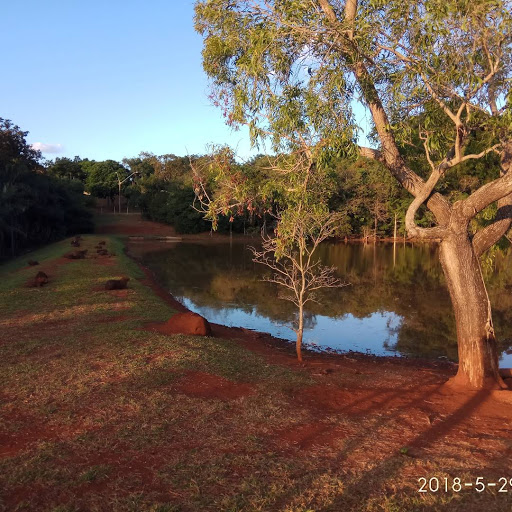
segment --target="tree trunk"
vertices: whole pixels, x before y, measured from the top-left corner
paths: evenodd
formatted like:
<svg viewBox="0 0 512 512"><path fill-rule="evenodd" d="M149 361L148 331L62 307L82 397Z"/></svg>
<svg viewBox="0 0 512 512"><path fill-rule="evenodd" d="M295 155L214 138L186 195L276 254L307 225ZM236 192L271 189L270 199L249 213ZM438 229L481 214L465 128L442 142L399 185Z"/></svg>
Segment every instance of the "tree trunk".
<svg viewBox="0 0 512 512"><path fill-rule="evenodd" d="M466 230L456 234L452 233L441 242L440 253L440 258L446 279L455 315L458 345L459 367L454 383L473 388L507 388L499 374L499 369L497 345L492 322L491 308L478 257L476 255Z"/></svg>
<svg viewBox="0 0 512 512"><path fill-rule="evenodd" d="M299 362L302 362L302 357L301 350L303 335L304 324L303 313L303 308L302 304L299 308L299 322L297 331L296 348L297 358Z"/></svg>
<svg viewBox="0 0 512 512"><path fill-rule="evenodd" d="M303 334L302 330L297 332L296 346L296 350L298 362L302 363L303 359L302 358L301 349Z"/></svg>
<svg viewBox="0 0 512 512"><path fill-rule="evenodd" d="M14 230L12 226L12 224L10 228L11 248L11 254L14 259L15 256L15 249Z"/></svg>

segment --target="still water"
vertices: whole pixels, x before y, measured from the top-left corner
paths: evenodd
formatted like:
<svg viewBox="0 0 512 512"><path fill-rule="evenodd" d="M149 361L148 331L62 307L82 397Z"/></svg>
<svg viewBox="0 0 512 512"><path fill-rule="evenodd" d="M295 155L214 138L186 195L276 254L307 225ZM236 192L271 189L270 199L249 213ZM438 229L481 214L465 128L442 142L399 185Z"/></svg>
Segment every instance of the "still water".
<svg viewBox="0 0 512 512"><path fill-rule="evenodd" d="M351 351L383 355L457 359L457 350L454 317L435 246L400 244L359 245L326 243L320 247L319 254L324 264L336 267L338 276L349 285L342 288L323 290L317 294L318 303L309 303L306 308L304 343L310 347L344 352ZM268 332L277 337L293 340L295 335L290 326L295 322L295 306L280 297L282 290L277 286L261 280L270 270L253 262L248 243L232 243L178 243L144 255L143 260L172 295L191 310L200 314L211 322ZM512 367L512 251L510 250L485 263L485 274L493 307L495 327L501 342L500 367Z"/></svg>

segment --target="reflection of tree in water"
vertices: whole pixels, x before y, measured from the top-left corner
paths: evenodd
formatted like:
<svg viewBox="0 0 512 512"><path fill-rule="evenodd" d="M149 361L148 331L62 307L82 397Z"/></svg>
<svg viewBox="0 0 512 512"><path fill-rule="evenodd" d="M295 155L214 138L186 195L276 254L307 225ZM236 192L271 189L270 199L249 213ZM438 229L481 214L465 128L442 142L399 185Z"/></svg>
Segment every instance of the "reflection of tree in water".
<svg viewBox="0 0 512 512"><path fill-rule="evenodd" d="M227 306L236 307L247 313L254 313L271 319L275 322L283 324L293 321L295 309L293 305L277 299L279 287L261 281L263 267L252 262L252 256L246 244L222 244L180 244L169 250L152 253L145 256L144 261L155 273L160 281L165 284L174 295L187 297L199 307L205 307L215 310L221 310Z"/></svg>
<svg viewBox="0 0 512 512"><path fill-rule="evenodd" d="M389 317L386 322L386 328L388 332L388 336L383 342L383 347L389 350L395 350L396 343L391 339L399 336L399 334L402 328L403 321L402 317L398 317L400 319L396 325L392 325L393 317Z"/></svg>
<svg viewBox="0 0 512 512"><path fill-rule="evenodd" d="M310 311L304 311L304 316L303 320L304 324L304 329L305 331L313 329L317 324L316 315ZM287 326L289 325L296 329L298 325L298 315L297 311L293 311L292 318Z"/></svg>
<svg viewBox="0 0 512 512"><path fill-rule="evenodd" d="M323 244L319 249L319 255L325 264L337 266L340 275L351 285L340 289L319 290L318 303L307 304L307 329L316 326L316 315L340 318L348 314L361 319L369 317L377 311L392 312L401 317L400 326L388 326L389 336L384 342L391 348L405 354L421 356L446 356L452 359L457 359L457 349L454 317L437 255L437 247L426 245L411 246L398 244L394 251L393 245L365 245ZM174 295L187 297L199 306L219 310L229 306L268 318L273 322L282 325L294 321L295 307L286 301L278 300L278 287L261 281L265 268L252 262L252 257L245 244L182 244L171 249L147 255L144 260ZM512 347L512 250L495 257L494 263L495 271L488 274L489 292L493 306L495 327L501 340L509 339L503 346L503 350Z"/></svg>

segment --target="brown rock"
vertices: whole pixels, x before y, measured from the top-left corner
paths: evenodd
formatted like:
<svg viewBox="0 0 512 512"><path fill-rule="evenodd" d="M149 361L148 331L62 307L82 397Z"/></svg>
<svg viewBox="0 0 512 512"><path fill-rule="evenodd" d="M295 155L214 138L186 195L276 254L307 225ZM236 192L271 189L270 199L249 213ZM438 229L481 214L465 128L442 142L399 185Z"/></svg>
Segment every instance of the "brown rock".
<svg viewBox="0 0 512 512"><path fill-rule="evenodd" d="M87 252L88 252L87 248L86 250L79 250L65 254L64 257L64 258L71 259L84 259Z"/></svg>
<svg viewBox="0 0 512 512"><path fill-rule="evenodd" d="M28 265L33 266L39 265L39 262L35 260L28 260Z"/></svg>
<svg viewBox="0 0 512 512"><path fill-rule="evenodd" d="M208 321L198 314L190 312L186 312L182 313L177 313L166 322L162 329L162 331L168 334L184 334L202 336L207 336L211 335L211 327Z"/></svg>
<svg viewBox="0 0 512 512"><path fill-rule="evenodd" d="M49 282L49 279L46 273L42 271L41 271L37 273L35 277L28 282L28 286L31 287L41 287Z"/></svg>
<svg viewBox="0 0 512 512"><path fill-rule="evenodd" d="M116 290L125 289L127 288L127 284L130 279L128 277L124 277L118 280L108 280L105 284L105 289L108 290Z"/></svg>

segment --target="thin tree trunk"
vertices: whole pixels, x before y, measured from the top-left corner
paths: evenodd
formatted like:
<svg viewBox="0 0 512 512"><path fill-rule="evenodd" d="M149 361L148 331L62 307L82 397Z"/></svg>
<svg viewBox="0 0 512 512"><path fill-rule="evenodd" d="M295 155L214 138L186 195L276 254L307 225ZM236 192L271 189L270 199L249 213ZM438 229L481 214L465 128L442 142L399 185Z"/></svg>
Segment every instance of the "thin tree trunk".
<svg viewBox="0 0 512 512"><path fill-rule="evenodd" d="M478 388L507 388L499 374L499 369L497 345L492 322L491 308L479 261L467 233L452 234L441 242L440 253L440 258L446 279L455 315L458 345L459 369L453 382L467 387Z"/></svg>
<svg viewBox="0 0 512 512"><path fill-rule="evenodd" d="M297 332L296 347L297 358L299 362L302 362L302 357L301 350L303 335L304 324L303 317L303 308L302 304L299 308L299 323Z"/></svg>
<svg viewBox="0 0 512 512"><path fill-rule="evenodd" d="M11 227L10 231L11 239L11 254L13 258L15 255L15 247L14 234L14 230L12 226Z"/></svg>

